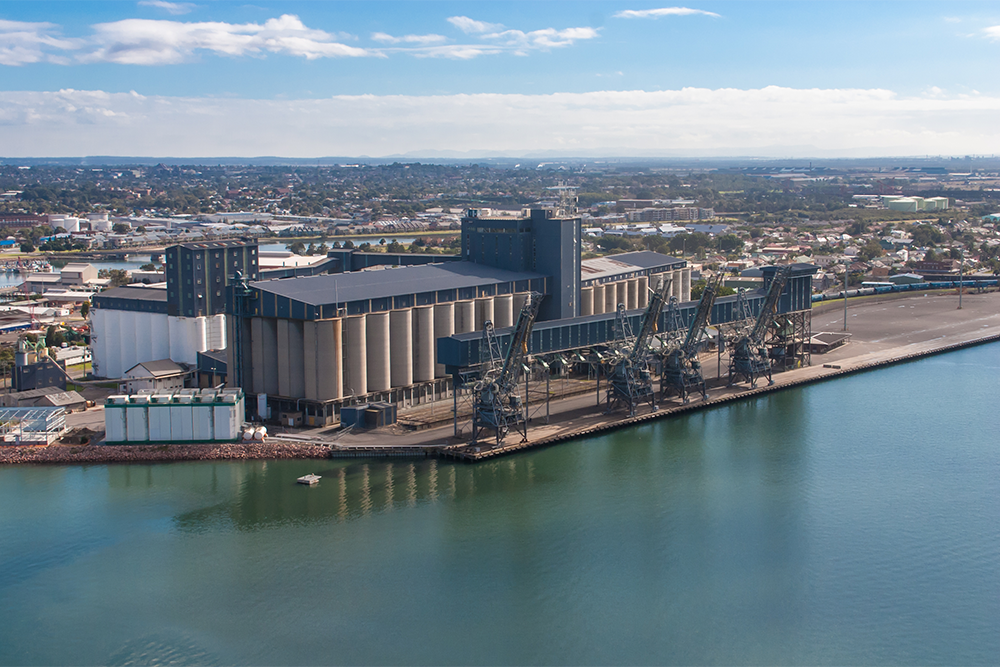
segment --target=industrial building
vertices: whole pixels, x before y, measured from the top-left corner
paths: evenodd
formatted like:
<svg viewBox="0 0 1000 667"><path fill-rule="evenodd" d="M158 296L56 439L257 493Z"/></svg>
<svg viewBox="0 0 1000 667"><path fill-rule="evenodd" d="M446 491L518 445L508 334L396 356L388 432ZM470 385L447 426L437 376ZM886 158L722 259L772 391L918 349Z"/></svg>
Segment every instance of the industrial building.
<svg viewBox="0 0 1000 667"><path fill-rule="evenodd" d="M171 392L110 396L105 403L106 444L184 443L235 442L239 440L244 419L244 393L236 388L222 391L189 389Z"/></svg>
<svg viewBox="0 0 1000 667"><path fill-rule="evenodd" d="M227 348L225 311L228 286L240 275L252 280L258 277L258 248L255 242L233 241L216 241L184 244L168 248L166 255L166 285L152 286L129 285L108 290L94 296L90 315L92 331L93 366L95 376L105 378L122 378L127 370L141 363L166 359L195 366L198 352Z"/></svg>
<svg viewBox="0 0 1000 667"><path fill-rule="evenodd" d="M228 385L244 387L248 395L265 394L271 416L285 418L299 414L307 425L334 423L343 404L387 402L405 406L441 397L450 391L453 379L438 358L439 341L454 335L481 332L489 320L499 329L512 326L529 292L543 294L539 322L614 313L619 302L631 308L644 308L651 280L670 275L679 301L690 299L690 271L685 261L651 252L625 253L606 259L581 261L581 219L538 209L521 218L485 218L472 211L463 219L461 257L412 256L407 266L369 266L367 270L249 282L245 294L235 299L228 348ZM354 251L336 251L342 267L355 267Z"/></svg>

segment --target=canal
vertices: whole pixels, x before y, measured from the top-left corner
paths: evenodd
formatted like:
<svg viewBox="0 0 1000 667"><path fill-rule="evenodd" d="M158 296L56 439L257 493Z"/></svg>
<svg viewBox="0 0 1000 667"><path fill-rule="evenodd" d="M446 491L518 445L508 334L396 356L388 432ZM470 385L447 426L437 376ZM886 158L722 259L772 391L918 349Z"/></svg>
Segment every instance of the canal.
<svg viewBox="0 0 1000 667"><path fill-rule="evenodd" d="M1000 650L1000 452L993 415L1000 364L1000 345L992 344L756 398L706 411L472 466L432 460L239 462L70 467L11 467L0 470L0 664L994 664ZM323 476L315 488L295 485L295 478L311 471Z"/></svg>

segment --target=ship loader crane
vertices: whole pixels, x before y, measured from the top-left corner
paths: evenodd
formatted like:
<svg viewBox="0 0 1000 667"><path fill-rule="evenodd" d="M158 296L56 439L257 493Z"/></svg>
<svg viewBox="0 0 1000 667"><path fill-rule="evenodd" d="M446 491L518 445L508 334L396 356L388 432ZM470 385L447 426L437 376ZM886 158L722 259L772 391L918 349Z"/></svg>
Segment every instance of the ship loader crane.
<svg viewBox="0 0 1000 667"><path fill-rule="evenodd" d="M776 272L754 325L748 332L740 336L732 343L729 370L729 386L733 385L739 377L744 379L754 388L758 378L765 375L769 385L774 383L771 374L771 365L764 339L767 330L774 318L779 300L787 282L790 271L790 267L783 267Z"/></svg>
<svg viewBox="0 0 1000 667"><path fill-rule="evenodd" d="M660 385L661 399L665 397L668 390L676 391L684 403L689 402L689 392L700 391L703 400L707 400L707 388L702 372L701 364L697 357L698 347L709 321L714 303L719 291L723 275L721 271L708 281L701 296L697 309L682 343L678 346L671 348L661 348L661 368Z"/></svg>
<svg viewBox="0 0 1000 667"><path fill-rule="evenodd" d="M489 354L489 360L484 366L481 377L474 386L473 421L473 443L486 431L490 430L494 433L496 445L500 446L512 428L522 435L522 442L527 442L527 421L524 405L518 392L518 382L527 352L528 341L543 295L533 291L528 296L519 313L506 354L501 356L499 344L492 321L486 322L483 334L483 343Z"/></svg>
<svg viewBox="0 0 1000 667"><path fill-rule="evenodd" d="M671 279L663 279L658 290L653 291L642 317L638 334L632 338L624 304L619 304L615 326L617 343L617 349L610 357L607 363L608 369L607 412L611 412L621 406L628 408L630 417L635 416L636 408L640 401L648 400L653 410L657 409L648 363L648 355L651 340L671 286Z"/></svg>

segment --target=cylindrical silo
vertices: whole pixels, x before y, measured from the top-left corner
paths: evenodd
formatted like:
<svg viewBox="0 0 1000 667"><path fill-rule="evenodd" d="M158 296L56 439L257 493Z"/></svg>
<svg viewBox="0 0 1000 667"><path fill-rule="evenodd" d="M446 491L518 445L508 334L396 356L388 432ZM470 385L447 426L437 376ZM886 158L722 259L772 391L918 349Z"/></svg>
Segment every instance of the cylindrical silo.
<svg viewBox="0 0 1000 667"><path fill-rule="evenodd" d="M517 293L513 295L512 306L514 320L518 317L528 297L528 293Z"/></svg>
<svg viewBox="0 0 1000 667"><path fill-rule="evenodd" d="M682 302L686 300L683 298L682 283L683 279L681 270L671 271L671 276L673 280L671 291L672 295Z"/></svg>
<svg viewBox="0 0 1000 667"><path fill-rule="evenodd" d="M638 278L638 308L646 308L648 304L649 294L649 281L648 276L643 275Z"/></svg>
<svg viewBox="0 0 1000 667"><path fill-rule="evenodd" d="M687 267L680 270L681 278L681 296L678 300L685 301L690 301L691 297L691 267Z"/></svg>
<svg viewBox="0 0 1000 667"><path fill-rule="evenodd" d="M605 311L605 289L604 285L598 284L593 285L593 314L603 314Z"/></svg>
<svg viewBox="0 0 1000 667"><path fill-rule="evenodd" d="M631 278L626 281L626 306L630 311L639 308L638 285L639 287L638 278Z"/></svg>
<svg viewBox="0 0 1000 667"><path fill-rule="evenodd" d="M616 284L612 283L604 284L605 294L604 312L609 313L614 313L617 309L617 289Z"/></svg>
<svg viewBox="0 0 1000 667"><path fill-rule="evenodd" d="M333 320L316 322L316 387L318 400L328 400L342 397L343 375L342 342L342 320L338 318Z"/></svg>
<svg viewBox="0 0 1000 667"><path fill-rule="evenodd" d="M389 312L370 313L366 317L367 341L367 379L369 392L385 391L391 388L390 360L390 327Z"/></svg>
<svg viewBox="0 0 1000 667"><path fill-rule="evenodd" d="M413 382L420 382L434 380L435 342L435 311L434 306L423 306L413 308Z"/></svg>
<svg viewBox="0 0 1000 667"><path fill-rule="evenodd" d="M580 316L588 316L594 314L594 287L591 286L581 288L580 311Z"/></svg>
<svg viewBox="0 0 1000 667"><path fill-rule="evenodd" d="M345 349L344 355L347 374L344 381L344 394L348 396L355 395L359 396L368 393L367 376L367 342L366 315L359 315L347 318L347 329L344 342Z"/></svg>
<svg viewBox="0 0 1000 667"><path fill-rule="evenodd" d="M622 281L616 282L616 301L615 303L616 309L618 304L625 304L626 308L628 308L627 301L627 281Z"/></svg>
<svg viewBox="0 0 1000 667"><path fill-rule="evenodd" d="M498 328L512 327L514 323L513 300L513 295L499 295L494 298L494 325Z"/></svg>
<svg viewBox="0 0 1000 667"><path fill-rule="evenodd" d="M455 304L455 333L467 333L475 330L476 310L476 301L460 301Z"/></svg>
<svg viewBox="0 0 1000 667"><path fill-rule="evenodd" d="M450 336L455 333L455 310L454 303L441 303L434 306L434 328L433 335L435 340L434 344L434 353L435 363L437 356L436 339ZM444 364L435 364L435 377L444 377L445 373L445 369Z"/></svg>
<svg viewBox="0 0 1000 667"><path fill-rule="evenodd" d="M413 385L413 333L412 310L407 308L390 311L390 380L392 388Z"/></svg>
<svg viewBox="0 0 1000 667"><path fill-rule="evenodd" d="M476 322L475 331L481 331L485 329L485 322L494 322L494 301L493 297L483 297L476 300Z"/></svg>

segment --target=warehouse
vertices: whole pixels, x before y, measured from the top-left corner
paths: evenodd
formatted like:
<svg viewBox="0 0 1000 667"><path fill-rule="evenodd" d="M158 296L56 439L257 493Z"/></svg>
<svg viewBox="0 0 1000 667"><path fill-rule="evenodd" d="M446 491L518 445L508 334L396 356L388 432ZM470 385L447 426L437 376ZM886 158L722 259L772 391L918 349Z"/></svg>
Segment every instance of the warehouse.
<svg viewBox="0 0 1000 667"><path fill-rule="evenodd" d="M580 218L555 216L551 210L536 210L524 218L490 220L471 213L463 220L461 260L411 266L383 266L345 273L248 282L244 299L233 298L234 315L227 360L229 384L245 388L248 395L265 394L270 416L298 419L311 426L334 422L342 403L384 401L406 406L439 398L449 393L452 381L437 359L437 340L454 335L482 331L489 320L498 328L511 327L529 291L546 295L540 319L549 321L614 311L620 302L631 308L645 307L651 275L668 275L674 279L679 300L690 298L690 271L685 261L650 252L620 254L608 263L580 259ZM344 266L350 263L345 251L339 251Z"/></svg>

